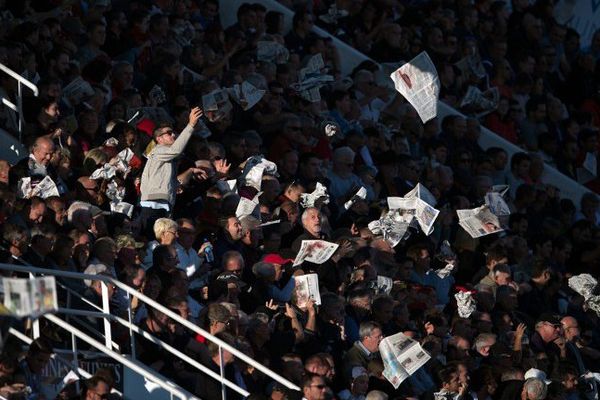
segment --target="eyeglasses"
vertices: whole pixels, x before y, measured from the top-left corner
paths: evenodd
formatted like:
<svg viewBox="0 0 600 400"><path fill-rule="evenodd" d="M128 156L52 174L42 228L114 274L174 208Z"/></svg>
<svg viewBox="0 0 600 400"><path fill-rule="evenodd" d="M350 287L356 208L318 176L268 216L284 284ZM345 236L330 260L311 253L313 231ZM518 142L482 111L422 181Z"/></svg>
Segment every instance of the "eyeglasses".
<svg viewBox="0 0 600 400"><path fill-rule="evenodd" d="M172 129L168 129L168 130L162 132L159 136L159 137L165 135L170 134L168 135L173 135L174 137L175 133Z"/></svg>
<svg viewBox="0 0 600 400"><path fill-rule="evenodd" d="M319 390L323 390L327 388L327 385L322 384L319 384L315 385L311 385L311 387L314 387L318 389Z"/></svg>

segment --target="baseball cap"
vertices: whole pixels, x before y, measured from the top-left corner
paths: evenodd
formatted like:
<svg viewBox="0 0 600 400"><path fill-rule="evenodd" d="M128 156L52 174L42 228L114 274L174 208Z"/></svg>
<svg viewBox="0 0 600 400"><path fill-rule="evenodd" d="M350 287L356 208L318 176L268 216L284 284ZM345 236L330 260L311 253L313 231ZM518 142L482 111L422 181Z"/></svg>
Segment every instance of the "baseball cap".
<svg viewBox="0 0 600 400"><path fill-rule="evenodd" d="M534 368L529 368L531 369L527 370L524 376L525 380L529 379L534 378L538 379L544 382L548 385L552 383L552 381L547 379L546 374L544 371Z"/></svg>
<svg viewBox="0 0 600 400"><path fill-rule="evenodd" d="M257 276L260 277L271 277L275 276L275 268L273 264L265 262L259 262L255 264L254 264L252 268L253 273Z"/></svg>
<svg viewBox="0 0 600 400"><path fill-rule="evenodd" d="M236 283L240 288L243 287L247 286L247 284L241 280L240 280L238 276L233 273L229 272L222 272L216 279L218 280L225 281L228 283Z"/></svg>
<svg viewBox="0 0 600 400"><path fill-rule="evenodd" d="M266 255L265 256L262 261L265 263L276 264L283 265L294 261L293 259L285 258L284 258L280 255L276 253L270 253Z"/></svg>
<svg viewBox="0 0 600 400"><path fill-rule="evenodd" d="M553 314L549 313L542 313L539 317L537 321L540 322L545 321L543 322L548 322L554 325L561 325L561 322L559 317Z"/></svg>

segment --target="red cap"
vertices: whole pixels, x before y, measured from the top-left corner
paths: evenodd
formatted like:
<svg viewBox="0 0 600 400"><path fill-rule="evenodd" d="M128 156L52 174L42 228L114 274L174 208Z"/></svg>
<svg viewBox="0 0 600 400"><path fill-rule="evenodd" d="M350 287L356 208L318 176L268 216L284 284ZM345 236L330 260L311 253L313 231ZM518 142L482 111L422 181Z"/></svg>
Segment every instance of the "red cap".
<svg viewBox="0 0 600 400"><path fill-rule="evenodd" d="M154 136L153 135L153 132L156 126L156 124L151 120L147 118L143 118L145 119L140 120L137 125L137 129L145 133L150 137Z"/></svg>
<svg viewBox="0 0 600 400"><path fill-rule="evenodd" d="M274 253L270 253L265 256L262 261L267 263L283 265L295 261L292 259L285 259L278 254Z"/></svg>

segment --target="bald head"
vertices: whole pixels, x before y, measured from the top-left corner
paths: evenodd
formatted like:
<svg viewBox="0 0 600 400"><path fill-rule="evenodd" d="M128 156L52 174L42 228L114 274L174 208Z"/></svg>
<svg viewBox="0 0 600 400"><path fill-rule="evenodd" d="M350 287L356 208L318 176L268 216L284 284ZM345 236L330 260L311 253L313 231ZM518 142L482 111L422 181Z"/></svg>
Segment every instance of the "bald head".
<svg viewBox="0 0 600 400"><path fill-rule="evenodd" d="M561 323L564 333L565 339L568 341L572 341L579 337L580 333L580 329L577 321L574 317L570 316L566 316L561 319Z"/></svg>
<svg viewBox="0 0 600 400"><path fill-rule="evenodd" d="M32 154L38 164L46 166L48 165L51 159L52 155L54 151L54 144L51 140L46 137L39 137L34 143L32 147Z"/></svg>

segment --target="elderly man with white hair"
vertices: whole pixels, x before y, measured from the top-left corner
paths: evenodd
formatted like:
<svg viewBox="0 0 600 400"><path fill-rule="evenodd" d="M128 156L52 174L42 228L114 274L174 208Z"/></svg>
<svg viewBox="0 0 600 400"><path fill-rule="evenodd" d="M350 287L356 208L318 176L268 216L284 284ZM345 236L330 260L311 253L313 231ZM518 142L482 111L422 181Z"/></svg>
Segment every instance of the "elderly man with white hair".
<svg viewBox="0 0 600 400"><path fill-rule="evenodd" d="M350 147L344 146L336 149L333 153L333 160L332 167L328 172L327 176L330 181L328 191L331 197L337 201L340 207L363 186L367 189L367 200L369 201L375 198L371 188L364 184L360 178L353 172L354 167L355 153Z"/></svg>

